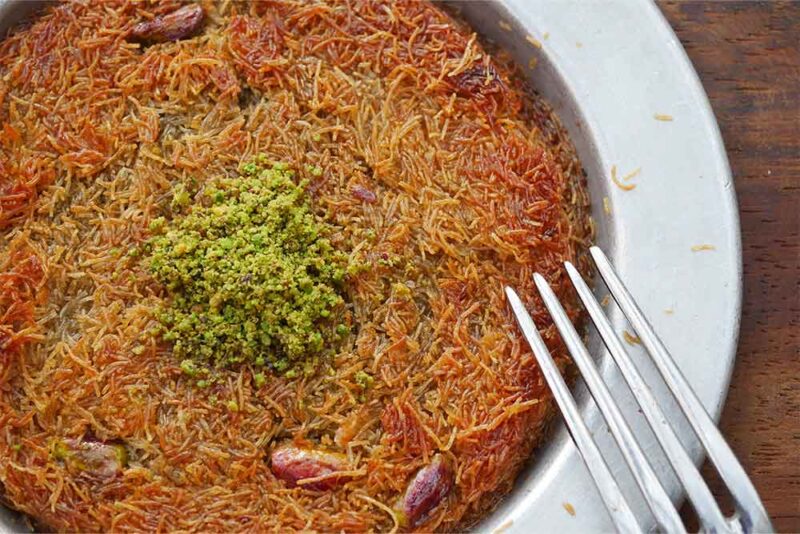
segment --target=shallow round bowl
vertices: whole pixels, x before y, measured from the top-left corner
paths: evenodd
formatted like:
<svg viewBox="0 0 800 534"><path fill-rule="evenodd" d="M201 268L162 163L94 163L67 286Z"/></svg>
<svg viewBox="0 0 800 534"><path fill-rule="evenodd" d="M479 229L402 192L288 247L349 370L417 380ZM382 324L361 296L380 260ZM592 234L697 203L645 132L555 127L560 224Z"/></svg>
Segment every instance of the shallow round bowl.
<svg viewBox="0 0 800 534"><path fill-rule="evenodd" d="M504 0L490 3L470 1L455 2L475 30L511 52L533 87L554 107L573 140L585 169L597 231L596 241L608 255L711 414L718 418L727 390L738 336L741 290L741 262L739 226L730 170L715 119L699 80L675 35L654 4L646 0ZM593 532L614 530L595 488L564 427L557 428L520 475L514 489L495 511L475 528L484 532ZM598 338L590 333L589 348L597 357L603 375L676 502L682 498L681 491L625 385ZM583 415L610 464L634 500L634 508L645 526L654 523L596 409L580 382L574 387ZM640 347L630 347L640 368L668 409L667 413L694 459L700 462L701 449ZM0 0L0 28L3 32L47 3L33 0ZM23 530L19 515L0 507L0 532ZM615 167L619 179L640 169L626 184L635 184L635 189L623 190L611 181L611 169ZM612 319L619 333L627 327L618 310L611 308ZM596 291L601 299L605 289L598 283Z"/></svg>

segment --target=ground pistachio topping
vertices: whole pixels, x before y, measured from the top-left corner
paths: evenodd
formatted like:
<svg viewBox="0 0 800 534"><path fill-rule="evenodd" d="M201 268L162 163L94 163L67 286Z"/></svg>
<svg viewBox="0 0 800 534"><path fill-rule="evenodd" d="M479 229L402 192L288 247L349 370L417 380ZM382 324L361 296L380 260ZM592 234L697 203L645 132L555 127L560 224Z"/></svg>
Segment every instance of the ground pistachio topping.
<svg viewBox="0 0 800 534"><path fill-rule="evenodd" d="M175 188L171 220L155 219L149 228L155 234L147 243L147 265L154 278L165 286L168 298L156 315L162 327L163 338L171 342L185 374L205 380L209 365L222 366L240 363L269 366L280 372L296 373L297 363L307 370L325 349L348 332L348 328L334 320L343 308L342 283L347 267L346 255L334 249L329 239L332 228L311 212L305 181L295 182L293 172L284 164L268 164L264 157L243 165L238 177L215 180L193 198L183 187ZM264 382L263 374L257 373L257 382Z"/></svg>

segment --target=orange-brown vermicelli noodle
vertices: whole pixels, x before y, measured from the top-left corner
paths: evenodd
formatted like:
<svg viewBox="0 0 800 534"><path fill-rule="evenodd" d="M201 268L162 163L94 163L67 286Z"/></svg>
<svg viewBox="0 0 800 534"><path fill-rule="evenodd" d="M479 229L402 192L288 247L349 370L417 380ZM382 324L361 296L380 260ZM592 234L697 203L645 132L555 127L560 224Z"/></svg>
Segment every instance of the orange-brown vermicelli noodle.
<svg viewBox="0 0 800 534"><path fill-rule="evenodd" d="M465 528L492 509L538 441L551 406L543 379L504 299L504 284L519 290L559 362L565 352L538 300L531 276L536 270L546 276L574 319L579 314L560 268L585 244L589 232L580 168L554 117L535 95L525 91L502 52L490 57L470 29L430 3L414 1L264 2L203 1L186 32L159 27L182 3L127 1L69 2L48 8L0 44L0 487L5 503L30 515L41 528L63 531L312 529L325 531L454 530ZM343 284L351 328L334 353L309 373L259 372L248 363L213 370L215 380L203 387L185 373L169 344L158 336L153 312L168 298L141 258L142 243L151 238L150 221L167 214L175 186L235 176L241 164L262 153L306 179L313 213L332 227L331 244L365 268L350 272Z"/></svg>

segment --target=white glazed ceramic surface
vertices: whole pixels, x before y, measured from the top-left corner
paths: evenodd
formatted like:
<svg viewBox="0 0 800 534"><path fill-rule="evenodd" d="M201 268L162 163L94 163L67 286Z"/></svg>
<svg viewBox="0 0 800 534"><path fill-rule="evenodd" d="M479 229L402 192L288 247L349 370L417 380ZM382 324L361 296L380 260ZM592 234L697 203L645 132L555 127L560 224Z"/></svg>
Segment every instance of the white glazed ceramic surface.
<svg viewBox="0 0 800 534"><path fill-rule="evenodd" d="M717 418L724 402L737 344L741 291L741 265L738 217L730 171L716 122L698 78L670 27L650 0L505 0L495 3L461 2L462 12L479 33L493 39L513 53L535 89L553 105L573 139L586 172L598 230L597 243L604 248L709 411ZM477 526L478 531L512 533L609 531L614 530L587 472L562 425L558 428L521 474L514 489L493 514ZM658 463L672 497L680 500L681 492L618 373L595 336L590 334L590 349L599 356L601 370L649 454ZM575 389L590 428L637 504L636 509L645 524L653 522L596 410L580 384ZM38 1L0 0L0 30L36 8ZM700 449L672 402L666 404L694 458L700 460ZM629 348L661 399L666 393L640 347ZM633 191L623 191L610 181L610 168L616 165L620 177L640 167ZM13 515L0 508L0 531L21 529ZM619 332L626 327L617 309L611 311ZM673 121L656 121L654 114L672 115ZM712 245L714 250L692 251L697 245ZM608 197L611 215L603 210L603 197ZM534 69L528 67L530 58L538 59ZM528 41L527 36L541 44L541 49Z"/></svg>

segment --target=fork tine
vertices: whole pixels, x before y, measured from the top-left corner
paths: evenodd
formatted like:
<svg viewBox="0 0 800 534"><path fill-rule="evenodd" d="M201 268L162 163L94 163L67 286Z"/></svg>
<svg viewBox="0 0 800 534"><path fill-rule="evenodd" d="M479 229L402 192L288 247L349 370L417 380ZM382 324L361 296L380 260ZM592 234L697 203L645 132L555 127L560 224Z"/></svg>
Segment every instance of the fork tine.
<svg viewBox="0 0 800 534"><path fill-rule="evenodd" d="M535 355L545 378L563 415L570 433L599 491L601 497L614 523L620 532L627 533L642 532L640 528L606 463L579 414L573 398L530 316L515 291L507 286L505 292L520 327Z"/></svg>
<svg viewBox="0 0 800 534"><path fill-rule="evenodd" d="M659 524L668 532L686 532L675 508L651 466L596 368L584 344L552 290L543 277L537 273L533 276L537 287L567 347L608 425L650 508L653 512ZM567 262L568 269L573 266Z"/></svg>
<svg viewBox="0 0 800 534"><path fill-rule="evenodd" d="M590 252L601 275L614 298L649 352L656 366L706 450L710 459L728 488L736 504L741 528L746 532L755 531L761 532L773 530L767 513L756 491L739 462L687 381L617 275L604 253L598 247L591 247Z"/></svg>
<svg viewBox="0 0 800 534"><path fill-rule="evenodd" d="M727 528L726 520L696 467L681 444L658 404L650 388L644 381L589 288L573 265L567 262L566 269L573 284L606 346L611 354L640 406L645 417L684 488L706 530L724 532Z"/></svg>

